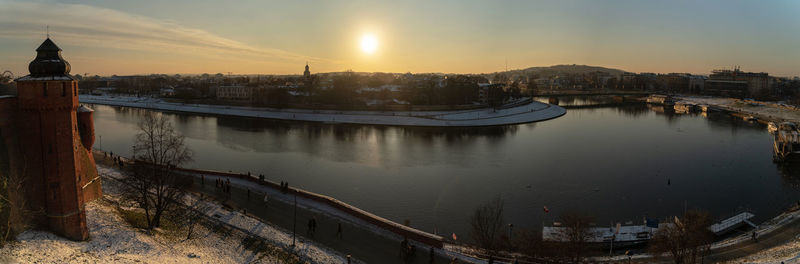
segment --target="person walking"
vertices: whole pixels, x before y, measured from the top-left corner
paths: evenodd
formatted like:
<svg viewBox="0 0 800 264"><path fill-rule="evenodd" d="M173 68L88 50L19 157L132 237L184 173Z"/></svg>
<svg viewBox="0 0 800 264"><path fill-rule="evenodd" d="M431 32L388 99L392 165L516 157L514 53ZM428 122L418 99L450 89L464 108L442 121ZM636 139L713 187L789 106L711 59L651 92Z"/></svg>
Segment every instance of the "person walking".
<svg viewBox="0 0 800 264"><path fill-rule="evenodd" d="M409 243L407 238L405 238L401 241L400 246L400 257L405 260L407 253L408 243Z"/></svg>
<svg viewBox="0 0 800 264"><path fill-rule="evenodd" d="M336 234L339 239L342 239L343 237L343 232L341 222L338 222L337 232Z"/></svg>

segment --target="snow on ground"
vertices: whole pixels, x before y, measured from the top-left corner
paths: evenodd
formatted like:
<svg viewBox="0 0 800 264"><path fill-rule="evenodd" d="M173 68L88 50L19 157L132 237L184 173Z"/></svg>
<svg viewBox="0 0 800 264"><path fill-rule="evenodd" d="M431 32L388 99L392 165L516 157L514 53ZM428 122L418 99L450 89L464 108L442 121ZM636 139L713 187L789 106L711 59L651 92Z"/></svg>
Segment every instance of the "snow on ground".
<svg viewBox="0 0 800 264"><path fill-rule="evenodd" d="M199 207L203 208L206 215L219 220L224 223L247 232L252 235L258 236L282 248L289 248L292 243L292 237L291 233L270 224L262 222L252 217L238 212L227 210L221 204L205 201L201 201L204 205ZM297 244L297 254L303 258L315 263L345 263L346 260L343 255L333 250L317 244L312 241L304 241L300 240ZM98 166L98 173L103 176L118 179L122 177L118 170L102 166ZM187 204L193 204L198 201L194 196L190 196L187 200ZM104 191L106 190L104 181ZM358 263L357 260L352 263Z"/></svg>
<svg viewBox="0 0 800 264"><path fill-rule="evenodd" d="M758 225L758 226L754 231L760 236L768 234L787 224L792 222L800 216L800 210L795 210L795 211L783 213L773 218ZM722 248L735 245L739 243L751 240L752 238L750 233L742 233L742 234L717 242L712 245L712 249Z"/></svg>
<svg viewBox="0 0 800 264"><path fill-rule="evenodd" d="M776 264L781 263L800 263L800 238L796 237L795 239L785 244L761 251L746 257L745 257L727 262L728 263L772 263Z"/></svg>
<svg viewBox="0 0 800 264"><path fill-rule="evenodd" d="M736 111L748 114L756 115L796 122L800 120L800 111L794 107L772 103L763 102L747 101L731 98L710 97L698 96L682 96L676 98L682 101L690 102L698 104L703 104L721 107L732 111Z"/></svg>
<svg viewBox="0 0 800 264"><path fill-rule="evenodd" d="M173 103L156 98L145 97L80 95L79 100L84 103L144 108L169 111L175 111L273 119L335 123L417 126L487 126L526 123L551 119L565 114L566 110L561 107L538 102L527 103L504 109L494 110L490 108L454 111L349 111L263 108L234 106Z"/></svg>
<svg viewBox="0 0 800 264"><path fill-rule="evenodd" d="M17 263L251 263L279 263L279 261L269 257L261 258L259 254L242 248L240 239L229 237L223 237L201 226L196 227L195 239L187 240L167 238L147 235L131 227L116 213L111 205L99 200L91 202L86 205L88 227L90 231L91 240L83 242L74 242L45 231L27 231L17 236L17 241L0 250L0 262Z"/></svg>
<svg viewBox="0 0 800 264"><path fill-rule="evenodd" d="M794 210L796 211L786 212L760 224L754 231L760 236L768 234L787 224L791 223L800 217L800 210ZM754 259L764 258L765 263L770 263L770 256L774 256L781 258L772 251L782 252L784 254L789 254L794 253L794 255L800 256L800 234L794 241L790 242L785 245L763 250L751 256ZM731 237L721 241L714 242L711 246L712 250L728 247L752 240L751 232L746 232L739 235ZM600 261L619 261L626 260L628 256L620 255L619 256L607 257L608 256L590 258L593 260ZM633 255L633 259L645 259L653 256L648 253L642 253ZM752 261L738 260L730 263L750 263ZM796 258L795 262L785 262L788 263L800 263L800 258ZM784 257L778 262L785 261L789 257Z"/></svg>
<svg viewBox="0 0 800 264"><path fill-rule="evenodd" d="M322 214L335 218L347 223L361 228L395 241L402 241L403 237L391 231L385 229L324 203L298 196L296 199L298 207L315 213ZM277 200L286 203L293 203L294 196L286 195L279 190L242 179L222 177L214 175L204 174L206 181L212 181L218 178L230 180L232 186L243 187L254 191L254 193L266 194L270 201ZM456 257L460 260L472 263L480 263L482 262L460 252L465 251L457 247L446 247L442 250L436 248L435 253L448 258ZM429 246L413 240L409 241L419 248L427 248ZM291 236L288 236L288 243L291 243ZM195 174L194 177L200 177L200 174Z"/></svg>
<svg viewBox="0 0 800 264"><path fill-rule="evenodd" d="M0 250L0 263L281 263L280 259L247 249L242 244L244 237L235 233L224 234L215 232L202 225L195 226L193 238L188 240L183 237L152 236L132 227L115 212L115 207L105 200L97 200L86 204L87 222L90 233L90 240L81 242L72 241L45 231L30 230L18 235L16 240ZM207 202L208 214L229 225L266 239L284 249L291 244L291 234L247 216L226 210L217 204ZM308 241L298 243L297 250L302 259L315 263L346 263L341 254ZM117 201L120 188L111 179L103 182L104 198ZM119 172L99 165L97 170L105 176L120 177Z"/></svg>
<svg viewBox="0 0 800 264"><path fill-rule="evenodd" d="M323 203L300 196L296 197L297 207L316 213L331 216L353 225L363 228L372 232L397 241L401 241L403 237L393 232L389 231L342 211L327 204ZM232 186L243 187L253 190L257 193L265 193L270 201L277 200L289 204L293 203L294 196L286 195L279 190L242 179L222 177L213 175L205 175L206 181L212 181L218 178L230 180ZM291 236L289 236L289 243L291 243ZM419 247L424 244L418 244ZM194 175L198 177L201 175Z"/></svg>
<svg viewBox="0 0 800 264"><path fill-rule="evenodd" d="M358 218L323 203L297 196L297 206L311 211L335 217L356 226L361 227L388 238L399 241L403 238L398 235ZM283 195L279 190L242 179L221 177L213 175L205 175L206 180L211 181L217 178L230 179L232 185L248 188L259 193L266 193L270 200L279 200L286 203L292 203L290 196ZM792 212L786 212L760 224L756 230L759 235L765 235L774 231L786 224L790 223L800 217L800 209ZM471 250L465 247L446 243L444 250L436 250L436 254L450 257L457 257L461 260L473 263L482 263L482 261L464 253ZM777 251L783 254L787 254L800 252L800 237L797 242L793 242L795 246L782 246L756 253L760 257L775 255ZM727 247L751 240L750 233L741 234L712 244L712 249ZM628 260L627 256L620 255L613 257L606 256L590 258L594 261L621 261ZM633 259L642 259L651 258L650 254L634 254ZM285 237L284 244L291 243L291 236L284 232ZM241 218L228 216L222 219L230 219L234 222ZM784 261L790 258L781 255L776 257ZM411 241L419 247L426 247L422 243ZM785 262L788 263L800 263L800 258L797 258L797 262ZM223 212L227 213L227 210L217 206ZM251 225L251 227L257 227L257 225Z"/></svg>

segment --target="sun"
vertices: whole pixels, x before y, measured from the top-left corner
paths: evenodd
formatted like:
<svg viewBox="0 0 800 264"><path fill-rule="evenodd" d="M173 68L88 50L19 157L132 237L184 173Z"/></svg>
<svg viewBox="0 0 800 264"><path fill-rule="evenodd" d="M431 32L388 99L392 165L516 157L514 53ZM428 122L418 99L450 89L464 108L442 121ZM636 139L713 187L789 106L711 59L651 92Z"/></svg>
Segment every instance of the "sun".
<svg viewBox="0 0 800 264"><path fill-rule="evenodd" d="M361 49L365 54L372 54L377 50L378 46L378 41L377 39L374 35L368 34L362 36L360 43Z"/></svg>

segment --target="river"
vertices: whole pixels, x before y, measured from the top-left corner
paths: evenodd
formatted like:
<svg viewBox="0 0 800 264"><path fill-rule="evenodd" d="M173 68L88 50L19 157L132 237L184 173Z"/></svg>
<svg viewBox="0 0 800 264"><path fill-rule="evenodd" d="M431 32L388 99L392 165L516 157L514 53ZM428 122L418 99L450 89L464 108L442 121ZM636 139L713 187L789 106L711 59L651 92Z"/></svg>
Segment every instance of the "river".
<svg viewBox="0 0 800 264"><path fill-rule="evenodd" d="M266 175L267 180L287 181L293 186L333 197L399 223L409 221L413 227L447 236L455 232L461 241L469 236L469 219L476 207L500 195L505 201L505 221L514 224L514 234L523 230L539 230L543 224L553 223L563 212L576 211L592 215L599 226L620 222L642 223L643 217L665 217L682 214L686 208L703 208L717 217L729 216L744 208L752 211L758 223L774 216L800 198L800 170L773 164L771 150L772 139L763 125L743 121L724 114L680 115L641 103L614 107L569 109L566 115L552 120L512 126L473 128L429 128L303 123L176 113L167 113L194 153L194 161L186 167ZM89 105L95 110L96 148L129 156L138 120L149 110L99 105ZM583 105L586 99L561 99L561 105Z"/></svg>

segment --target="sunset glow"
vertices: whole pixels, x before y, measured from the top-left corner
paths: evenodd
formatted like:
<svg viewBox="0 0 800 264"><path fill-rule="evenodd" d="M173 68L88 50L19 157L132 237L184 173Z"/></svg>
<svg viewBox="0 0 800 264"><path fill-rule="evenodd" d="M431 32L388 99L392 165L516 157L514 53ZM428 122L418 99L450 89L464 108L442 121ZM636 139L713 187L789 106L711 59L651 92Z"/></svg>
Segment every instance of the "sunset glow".
<svg viewBox="0 0 800 264"><path fill-rule="evenodd" d="M363 36L362 37L360 43L361 50L366 54L374 54L378 47L378 42L374 35L368 34Z"/></svg>
<svg viewBox="0 0 800 264"><path fill-rule="evenodd" d="M318 73L349 70L368 72L415 72L484 73L512 69L563 64L579 64L603 66L635 72L684 72L706 74L712 69L739 65L748 70L769 72L779 76L800 76L799 34L785 34L796 30L800 24L795 14L800 8L799 1L744 2L733 4L723 1L692 2L582 1L567 4L557 1L498 3L483 1L346 1L313 1L302 7L292 2L247 2L221 6L213 1L87 1L67 2L0 0L0 68L21 74L27 70L27 62L19 56L40 42L48 24L51 35L75 62L75 72L98 74L199 73L232 72L236 74L297 74L307 60ZM742 12L754 15L743 18L739 16Z"/></svg>

